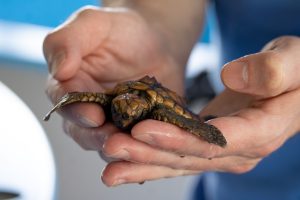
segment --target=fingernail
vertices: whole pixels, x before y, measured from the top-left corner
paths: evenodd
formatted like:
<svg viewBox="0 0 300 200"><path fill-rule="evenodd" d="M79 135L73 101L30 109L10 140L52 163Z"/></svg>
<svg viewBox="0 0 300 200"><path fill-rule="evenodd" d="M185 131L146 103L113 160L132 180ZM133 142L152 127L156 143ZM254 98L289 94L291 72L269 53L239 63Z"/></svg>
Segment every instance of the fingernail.
<svg viewBox="0 0 300 200"><path fill-rule="evenodd" d="M118 159L128 160L130 159L130 155L128 151L126 149L122 149L113 154L109 155L107 155L107 156Z"/></svg>
<svg viewBox="0 0 300 200"><path fill-rule="evenodd" d="M122 184L126 183L126 180L124 179L118 179L114 181L112 185L113 186L121 185Z"/></svg>
<svg viewBox="0 0 300 200"><path fill-rule="evenodd" d="M242 62L237 62L233 61L235 62L231 62L225 65L222 71L222 76L224 84L228 87L232 89L243 89L247 86L248 80L248 67L246 63Z"/></svg>
<svg viewBox="0 0 300 200"><path fill-rule="evenodd" d="M50 72L54 77L58 71L58 70L61 66L65 58L65 54L64 53L60 53L58 54L52 58L51 65L51 70Z"/></svg>
<svg viewBox="0 0 300 200"><path fill-rule="evenodd" d="M139 140L149 144L151 145L155 145L155 142L153 136L150 134L143 134L139 135L136 135L135 138Z"/></svg>
<svg viewBox="0 0 300 200"><path fill-rule="evenodd" d="M83 116L78 116L78 119L82 125L88 128L92 128L99 127L100 125L92 120L87 118Z"/></svg>

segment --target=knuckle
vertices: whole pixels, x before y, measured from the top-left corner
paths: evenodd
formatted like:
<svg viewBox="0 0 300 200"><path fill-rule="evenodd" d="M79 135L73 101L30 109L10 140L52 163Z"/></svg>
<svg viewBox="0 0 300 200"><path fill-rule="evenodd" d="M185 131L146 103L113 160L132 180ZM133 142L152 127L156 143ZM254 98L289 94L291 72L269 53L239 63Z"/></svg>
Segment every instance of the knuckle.
<svg viewBox="0 0 300 200"><path fill-rule="evenodd" d="M67 40L64 40L66 33L64 26L61 26L46 35L43 42L43 52L46 60L49 66L50 66L55 63L54 62L55 59L58 59L58 56L62 56L63 51L64 51L71 41Z"/></svg>
<svg viewBox="0 0 300 200"><path fill-rule="evenodd" d="M98 131L92 130L91 130L90 134L89 143L91 143L93 147L94 150L101 150L103 146L103 135L98 133Z"/></svg>
<svg viewBox="0 0 300 200"><path fill-rule="evenodd" d="M271 153L277 148L272 145L268 145L266 146L262 147L264 148L258 149L260 150L256 152L256 157L259 158L263 158L271 154Z"/></svg>
<svg viewBox="0 0 300 200"><path fill-rule="evenodd" d="M43 46L44 52L45 50L46 48L47 50L48 45L52 43L51 42L53 37L53 34L55 33L52 32L48 33L44 39Z"/></svg>
<svg viewBox="0 0 300 200"><path fill-rule="evenodd" d="M291 44L300 40L299 39L297 36L284 35L286 36L281 36L274 39L267 43L263 49L263 50L267 51L270 50L268 51L278 50L283 47L287 45L289 46Z"/></svg>
<svg viewBox="0 0 300 200"><path fill-rule="evenodd" d="M50 32L45 36L44 41L44 48L46 45L46 48L48 44L50 44L53 39L54 35L55 37L55 33L56 32L52 31Z"/></svg>
<svg viewBox="0 0 300 200"><path fill-rule="evenodd" d="M266 145L264 146L247 153L247 154L243 155L249 157L247 158L256 159L261 159L268 156L269 155L278 148L274 145Z"/></svg>
<svg viewBox="0 0 300 200"><path fill-rule="evenodd" d="M84 6L79 9L76 13L76 16L79 17L83 17L92 15L96 11L98 10L98 7L89 5L85 6Z"/></svg>
<svg viewBox="0 0 300 200"><path fill-rule="evenodd" d="M118 134L114 134L108 137L106 140L103 145L103 150L102 150L104 154L105 155L109 157L114 154L115 154L121 150L122 149L124 149L124 145L126 142L126 140L122 133Z"/></svg>
<svg viewBox="0 0 300 200"><path fill-rule="evenodd" d="M70 125L68 121L67 120L63 120L63 130L68 136L69 134L69 127Z"/></svg>
<svg viewBox="0 0 300 200"><path fill-rule="evenodd" d="M297 42L299 38L295 36L285 35L286 36L281 36L275 39L274 44L275 42L275 46L290 45L288 44L294 43L297 39Z"/></svg>
<svg viewBox="0 0 300 200"><path fill-rule="evenodd" d="M82 149L87 150L91 150L91 148L83 141L80 133L75 131L70 131L69 134L71 137Z"/></svg>
<svg viewBox="0 0 300 200"><path fill-rule="evenodd" d="M75 142L84 150L89 151L87 150L92 150L92 148L83 140L80 132L77 132L74 131L70 132L70 135Z"/></svg>
<svg viewBox="0 0 300 200"><path fill-rule="evenodd" d="M262 80L264 81L265 93L269 96L274 96L278 95L281 91L283 87L283 74L284 62L282 56L277 52L272 52L267 52L264 54L263 65L263 74L267 77Z"/></svg>
<svg viewBox="0 0 300 200"><path fill-rule="evenodd" d="M48 33L44 39L43 44L43 52L45 56L46 61L48 62L52 60L52 57L51 46L55 40L55 34L56 36L55 32L51 32L49 33Z"/></svg>
<svg viewBox="0 0 300 200"><path fill-rule="evenodd" d="M94 150L89 146L84 143L78 142L77 142L82 149L86 151Z"/></svg>
<svg viewBox="0 0 300 200"><path fill-rule="evenodd" d="M243 165L236 165L231 167L228 171L232 173L238 174L242 174L250 171L256 166L252 164L245 164Z"/></svg>
<svg viewBox="0 0 300 200"><path fill-rule="evenodd" d="M111 163L112 162L117 161L120 159L116 159L108 157L101 151L98 151L98 154L101 159L107 163Z"/></svg>
<svg viewBox="0 0 300 200"><path fill-rule="evenodd" d="M84 140L82 136L83 133L79 131L77 126L70 122L66 120L65 120L63 124L63 128L64 132L76 142L82 149L87 150L92 150L92 149Z"/></svg>

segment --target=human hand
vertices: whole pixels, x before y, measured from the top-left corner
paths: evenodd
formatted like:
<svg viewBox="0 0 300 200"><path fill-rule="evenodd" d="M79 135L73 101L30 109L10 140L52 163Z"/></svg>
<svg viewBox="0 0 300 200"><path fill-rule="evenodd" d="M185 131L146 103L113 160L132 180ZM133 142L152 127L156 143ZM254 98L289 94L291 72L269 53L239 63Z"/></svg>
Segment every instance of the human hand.
<svg viewBox="0 0 300 200"><path fill-rule="evenodd" d="M153 75L161 82L165 85L182 94L183 88L184 68L180 66L173 56L169 54L168 47L164 42L163 35L149 24L139 13L123 8L94 8L88 7L77 12L64 24L48 35L44 42L44 53L49 66L50 73L53 75L49 77L47 89L47 93L53 103L57 102L59 98L67 92L76 91L94 91L101 92L113 87L117 83L126 80L134 80L142 77L146 74ZM82 146L87 149L99 149L101 145L99 141L100 140L116 130L112 125L104 124L105 118L103 111L98 105L88 104L76 104L63 109L64 123L65 130ZM102 132L98 138L97 143L92 139L92 146L86 139L84 133L89 132L89 128L100 126L97 133ZM78 131L75 127L80 127L82 132Z"/></svg>
<svg viewBox="0 0 300 200"><path fill-rule="evenodd" d="M299 130L300 100L300 91L298 78L300 71L299 65L300 39L296 37L282 37L272 41L259 53L243 57L227 64L222 70L222 79L227 89L215 99L202 111L201 115L213 114L221 117L208 121L219 128L225 136L228 142L225 148L203 142L196 137L174 126L159 121L147 120L138 123L132 130L132 137L122 134L116 134L106 139L103 150L105 155L119 160L108 165L103 172L102 179L109 186L125 183L143 182L147 180L178 176L189 174L195 174L205 171L220 171L238 173L244 173L255 167L258 162L281 146L286 140L294 135Z"/></svg>

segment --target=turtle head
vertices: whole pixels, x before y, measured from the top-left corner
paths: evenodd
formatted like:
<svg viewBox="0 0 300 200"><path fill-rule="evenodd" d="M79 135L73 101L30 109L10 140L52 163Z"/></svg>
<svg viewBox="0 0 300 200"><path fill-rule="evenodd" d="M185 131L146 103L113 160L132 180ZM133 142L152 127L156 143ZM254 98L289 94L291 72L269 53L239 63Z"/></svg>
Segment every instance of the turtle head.
<svg viewBox="0 0 300 200"><path fill-rule="evenodd" d="M111 112L112 114L112 119L115 125L119 128L125 130L129 129L134 125L141 120L143 120L149 112L151 107L149 102L148 102L146 98L138 96L139 95L128 93L124 94L122 94L115 97L112 102Z"/></svg>

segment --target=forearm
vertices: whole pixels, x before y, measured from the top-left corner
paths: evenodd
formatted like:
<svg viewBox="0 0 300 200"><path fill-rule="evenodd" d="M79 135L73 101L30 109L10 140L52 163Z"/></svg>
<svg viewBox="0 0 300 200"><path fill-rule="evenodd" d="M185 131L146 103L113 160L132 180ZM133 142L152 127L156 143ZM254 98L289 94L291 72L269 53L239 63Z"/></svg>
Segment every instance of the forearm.
<svg viewBox="0 0 300 200"><path fill-rule="evenodd" d="M153 0L149 1L139 0L103 0L103 5L106 7L125 7L136 11L145 18L145 19L160 35L166 47L182 67L185 65L191 50L198 38L202 28L204 15L205 0Z"/></svg>

